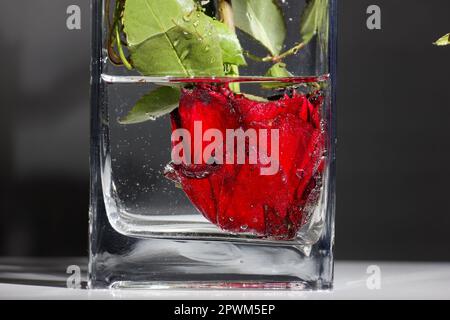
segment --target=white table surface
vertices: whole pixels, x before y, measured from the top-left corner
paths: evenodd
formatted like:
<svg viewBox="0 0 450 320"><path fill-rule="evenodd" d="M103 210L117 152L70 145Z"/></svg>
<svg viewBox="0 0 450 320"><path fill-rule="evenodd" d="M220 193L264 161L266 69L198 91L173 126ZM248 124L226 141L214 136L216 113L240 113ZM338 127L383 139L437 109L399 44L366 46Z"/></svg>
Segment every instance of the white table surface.
<svg viewBox="0 0 450 320"><path fill-rule="evenodd" d="M64 267L78 262L85 263L84 259L69 259L63 260L47 259L38 259L29 260L11 259L0 259L0 299L148 299L176 299L201 300L224 299L246 300L259 299L375 299L450 299L450 263L396 263L374 262L336 262L335 271L335 289L330 292L263 291L224 291L198 290L194 291L182 290L178 291L168 290L103 290L69 289L63 287L67 278ZM369 289L373 283L368 279L371 275L367 273L368 267L374 265L379 267L381 289Z"/></svg>

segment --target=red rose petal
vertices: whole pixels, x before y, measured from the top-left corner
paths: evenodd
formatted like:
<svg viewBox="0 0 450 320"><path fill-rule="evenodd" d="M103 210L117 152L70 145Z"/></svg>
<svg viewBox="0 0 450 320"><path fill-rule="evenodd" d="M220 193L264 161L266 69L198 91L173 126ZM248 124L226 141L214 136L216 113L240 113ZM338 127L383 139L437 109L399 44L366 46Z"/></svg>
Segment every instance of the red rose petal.
<svg viewBox="0 0 450 320"><path fill-rule="evenodd" d="M194 135L194 121L202 121L203 128L202 134L209 128L219 129L226 138L226 129L243 129L268 130L268 150L271 150L270 139L270 129L279 129L279 171L275 175L267 176L261 175L262 164L248 164L218 164L210 165L206 163L174 166L175 171L184 191L192 202L205 217L224 230L237 233L250 233L265 238L285 240L293 239L304 222L304 209L315 187L319 185L323 168L324 136L321 126L321 97L311 99L314 104L304 95L294 93L292 97L286 95L277 101L261 102L250 100L242 95L235 95L225 86L220 87L203 85L190 90L183 90L179 108L172 113L172 124L173 130L181 128L187 129ZM203 142L203 148L210 143Z"/></svg>

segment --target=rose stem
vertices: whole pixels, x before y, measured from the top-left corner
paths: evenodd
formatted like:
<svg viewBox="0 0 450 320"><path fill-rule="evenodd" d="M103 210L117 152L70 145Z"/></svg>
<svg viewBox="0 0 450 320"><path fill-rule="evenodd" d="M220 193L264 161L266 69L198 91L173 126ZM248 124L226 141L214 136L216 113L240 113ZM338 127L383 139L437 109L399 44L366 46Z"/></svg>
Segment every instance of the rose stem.
<svg viewBox="0 0 450 320"><path fill-rule="evenodd" d="M125 55L125 54L122 47L122 42L120 34L121 28L124 28L121 24L121 16L124 8L125 2L120 0L116 0L116 10L115 15L116 13L115 22L116 20L115 29L115 35L117 48L119 55L120 59L125 67L129 70L133 70L133 66L130 63Z"/></svg>
<svg viewBox="0 0 450 320"><path fill-rule="evenodd" d="M226 0L219 0L219 10L220 20L234 33L236 33L233 10L231 4ZM239 76L239 69L237 65L230 65L231 70L230 74L236 77ZM235 92L238 93L240 92L240 84L238 83L231 83L230 85L230 89Z"/></svg>
<svg viewBox="0 0 450 320"><path fill-rule="evenodd" d="M304 43L298 43L298 44L294 46L294 47L279 55L273 56L259 57L254 55L247 51L244 51L244 54L249 58L255 61L260 62L271 62L276 63L280 62L285 58L289 56L297 54L300 50L304 48L307 45Z"/></svg>

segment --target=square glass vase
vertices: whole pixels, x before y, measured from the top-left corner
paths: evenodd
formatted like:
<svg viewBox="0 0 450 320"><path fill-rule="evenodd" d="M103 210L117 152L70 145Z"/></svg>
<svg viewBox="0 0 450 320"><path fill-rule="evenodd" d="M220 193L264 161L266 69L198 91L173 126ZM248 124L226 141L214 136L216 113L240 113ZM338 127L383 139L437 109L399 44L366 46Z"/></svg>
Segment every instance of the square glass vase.
<svg viewBox="0 0 450 320"><path fill-rule="evenodd" d="M263 289L328 290L332 288L335 199L335 136L336 0L216 0L206 1L184 0L91 0L92 8L91 148L90 239L89 282L90 288L183 289Z"/></svg>

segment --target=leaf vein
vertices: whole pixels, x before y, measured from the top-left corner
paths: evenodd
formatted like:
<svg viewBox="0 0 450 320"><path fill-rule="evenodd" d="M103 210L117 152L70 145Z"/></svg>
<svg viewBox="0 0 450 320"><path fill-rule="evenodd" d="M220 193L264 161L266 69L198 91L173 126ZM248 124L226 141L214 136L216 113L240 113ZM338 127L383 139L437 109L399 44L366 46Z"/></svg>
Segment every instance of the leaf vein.
<svg viewBox="0 0 450 320"><path fill-rule="evenodd" d="M164 34L165 37L173 49L174 50L177 61L181 67L184 73L189 76L190 74L185 67L182 62L181 57L178 53L175 47L167 33L168 31L172 30L172 28L166 31L164 29L163 25L162 25L160 20L155 13L153 9L148 2L148 0L146 0L145 3L147 7L152 14L155 19L158 23L162 31L161 34ZM149 37L142 42L143 43L153 37Z"/></svg>

